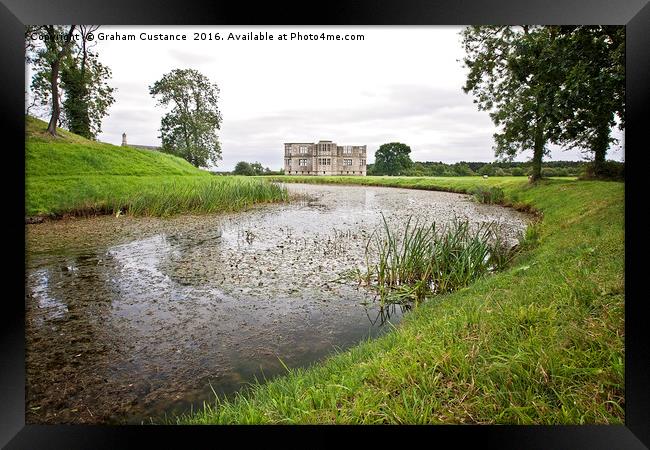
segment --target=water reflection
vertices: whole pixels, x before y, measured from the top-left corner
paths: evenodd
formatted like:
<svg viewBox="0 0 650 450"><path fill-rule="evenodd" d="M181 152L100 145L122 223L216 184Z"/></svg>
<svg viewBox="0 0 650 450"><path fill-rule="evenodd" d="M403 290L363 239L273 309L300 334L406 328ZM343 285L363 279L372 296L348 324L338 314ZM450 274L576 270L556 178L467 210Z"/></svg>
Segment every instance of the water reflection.
<svg viewBox="0 0 650 450"><path fill-rule="evenodd" d="M377 310L371 312L376 313L373 320L370 311L366 310L366 312L368 319L373 326L377 325L382 326L389 322L392 316L393 320L398 319L406 312L411 310L412 306L408 304L389 304L384 306L380 306Z"/></svg>

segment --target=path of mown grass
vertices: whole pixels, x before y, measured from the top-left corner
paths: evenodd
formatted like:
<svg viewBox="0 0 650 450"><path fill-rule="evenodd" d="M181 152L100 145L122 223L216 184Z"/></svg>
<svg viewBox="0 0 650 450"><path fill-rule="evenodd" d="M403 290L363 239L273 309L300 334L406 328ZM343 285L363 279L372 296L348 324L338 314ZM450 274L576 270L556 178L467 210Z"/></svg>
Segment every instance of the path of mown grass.
<svg viewBox="0 0 650 450"><path fill-rule="evenodd" d="M396 329L379 339L368 341L306 369L293 369L285 376L254 387L231 402L219 401L192 415L180 417L177 423L484 423L545 424L624 423L624 216L623 211L624 187L622 183L551 180L531 188L523 178L379 178L281 177L282 181L337 182L465 191L481 182L501 186L509 203L530 205L543 213L539 246L521 255L510 270L485 278L461 291L432 299L406 315Z"/></svg>
<svg viewBox="0 0 650 450"><path fill-rule="evenodd" d="M94 142L60 129L58 138L50 136L45 132L47 123L31 117L26 117L26 217L40 216L53 217L67 214L76 215L125 212L140 215L166 216L182 212L195 213L204 213L239 210L250 206L255 203L281 201L286 198L286 191L266 180L241 177L220 177L196 168L183 159L163 153Z"/></svg>

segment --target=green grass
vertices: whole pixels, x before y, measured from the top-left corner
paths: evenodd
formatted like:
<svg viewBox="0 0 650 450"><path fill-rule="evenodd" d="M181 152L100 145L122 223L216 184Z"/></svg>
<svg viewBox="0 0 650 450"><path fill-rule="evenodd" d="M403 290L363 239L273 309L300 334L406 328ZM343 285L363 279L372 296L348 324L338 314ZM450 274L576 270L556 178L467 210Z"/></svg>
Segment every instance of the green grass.
<svg viewBox="0 0 650 450"><path fill-rule="evenodd" d="M177 418L178 423L379 423L624 424L624 187L623 183L549 180L530 187L525 178L468 178L280 177L284 181L328 182L409 187L466 192L477 186L499 186L504 192L504 202L540 211L544 218L527 232L530 243L507 270L482 279L461 290L429 299L407 314L396 328L377 340L369 340L309 368L287 370L287 375L243 390L234 400L210 402L203 410Z"/></svg>
<svg viewBox="0 0 650 450"><path fill-rule="evenodd" d="M281 201L286 200L286 191L268 180L253 179L242 177L219 177L194 167L185 160L168 154L90 141L59 128L59 137L52 137L46 133L46 123L31 117L26 118L26 217L97 214L126 212L130 214L164 216L185 212L202 213L237 210L251 206L255 203Z"/></svg>

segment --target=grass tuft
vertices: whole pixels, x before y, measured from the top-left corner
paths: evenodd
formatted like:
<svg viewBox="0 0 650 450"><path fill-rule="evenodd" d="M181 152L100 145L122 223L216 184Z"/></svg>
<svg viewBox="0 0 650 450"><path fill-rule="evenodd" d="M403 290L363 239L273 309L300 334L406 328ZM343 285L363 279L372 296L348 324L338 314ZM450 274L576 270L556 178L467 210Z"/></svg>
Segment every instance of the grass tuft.
<svg viewBox="0 0 650 450"><path fill-rule="evenodd" d="M481 203L490 204L501 204L504 202L505 196L503 189L495 186L476 186L469 191L475 200Z"/></svg>
<svg viewBox="0 0 650 450"><path fill-rule="evenodd" d="M435 222L427 225L412 224L412 217L407 218L403 231L392 230L382 213L383 227L369 237L366 247L366 256L367 268L360 281L377 289L382 307L387 303L419 303L429 296L449 293L466 286L488 273L505 268L514 257L515 250L502 239L496 229L496 223L480 224L472 229L469 222L456 220L445 229L438 230Z"/></svg>

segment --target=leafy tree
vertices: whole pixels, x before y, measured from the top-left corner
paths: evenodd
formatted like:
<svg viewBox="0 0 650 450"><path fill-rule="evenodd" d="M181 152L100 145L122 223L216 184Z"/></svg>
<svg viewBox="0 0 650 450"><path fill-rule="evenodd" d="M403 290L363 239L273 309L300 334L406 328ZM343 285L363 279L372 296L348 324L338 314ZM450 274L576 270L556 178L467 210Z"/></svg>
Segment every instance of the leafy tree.
<svg viewBox="0 0 650 450"><path fill-rule="evenodd" d="M560 123L561 132L560 141L569 148L580 147L593 154L594 164L593 172L597 178L605 175L605 157L610 144L615 142L610 133L618 118L619 128L624 129L625 120L625 28L621 26L564 26L560 28L560 41L567 66L564 88L560 93L563 109L570 112Z"/></svg>
<svg viewBox="0 0 650 450"><path fill-rule="evenodd" d="M373 170L373 174L378 175L404 175L413 164L410 158L411 149L408 145L401 143L394 142L381 145L379 149L375 153L375 162Z"/></svg>
<svg viewBox="0 0 650 450"><path fill-rule="evenodd" d="M240 175L251 176L256 175L255 169L254 169L250 163L243 161L241 161L237 163L233 172L236 175Z"/></svg>
<svg viewBox="0 0 650 450"><path fill-rule="evenodd" d="M262 175L265 171L261 163L257 162L255 162L251 164L251 167L255 173L255 175ZM267 167L266 171L270 170Z"/></svg>
<svg viewBox="0 0 650 450"><path fill-rule="evenodd" d="M80 42L77 53L71 54L62 67L61 74L62 86L66 94L66 98L63 103L65 123L70 131L90 139L95 139L101 131L101 122L108 109L114 102L113 94L114 89L107 84L107 80L111 77L111 70L99 62L97 54L90 51L89 44L93 39L88 37L98 30L100 26L91 26L79 25Z"/></svg>
<svg viewBox="0 0 650 450"><path fill-rule="evenodd" d="M153 97L159 96L159 105L164 106L172 105L171 111L164 115L161 121L161 135L163 151L182 157L197 167L206 167L209 161L215 164L221 159L221 148L216 131L220 129L222 118L217 106L219 90L217 85L195 69L174 69L148 88Z"/></svg>
<svg viewBox="0 0 650 450"><path fill-rule="evenodd" d="M542 155L549 153L546 144L557 137L559 108L558 99L563 72L560 53L556 44L559 27L544 27L522 26L521 30L506 26L471 26L461 32L466 55L464 62L469 71L463 90L467 93L472 92L480 110L490 111L491 118L500 131L495 134L495 155L512 158L522 151L533 149L532 170L532 182L541 178Z"/></svg>
<svg viewBox="0 0 650 450"><path fill-rule="evenodd" d="M92 35L100 26L77 25L68 27L56 26L26 26L26 59L33 71L30 89L32 102L27 108L26 113L36 106L49 107L50 122L47 130L55 136L57 126L65 126L73 132L93 140L101 130L101 121L114 101L112 96L114 89L106 84L111 75L110 69L99 62L97 54L90 51Z"/></svg>
<svg viewBox="0 0 650 450"><path fill-rule="evenodd" d="M256 175L271 174L272 172L268 167L264 168L260 162L249 163L244 161L239 161L236 165L233 173L239 175L244 175L251 176Z"/></svg>
<svg viewBox="0 0 650 450"><path fill-rule="evenodd" d="M61 67L65 59L70 55L71 49L74 44L73 38L76 25L65 26L51 25L27 26L25 35L26 41L26 61L32 64L34 71L34 75L32 79L31 88L35 99L39 100L41 105L51 105L50 119L48 125L47 132L56 137L56 127L58 126L61 114L60 99L61 93L59 89Z"/></svg>

